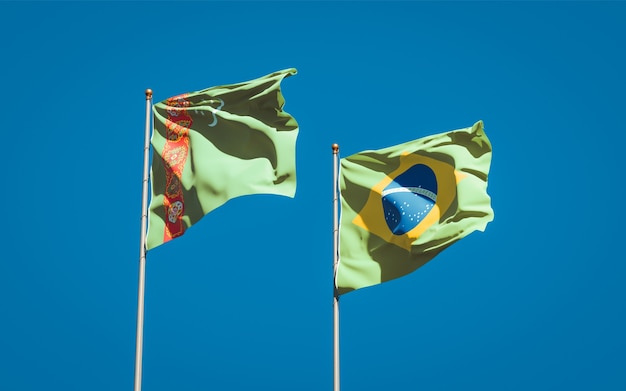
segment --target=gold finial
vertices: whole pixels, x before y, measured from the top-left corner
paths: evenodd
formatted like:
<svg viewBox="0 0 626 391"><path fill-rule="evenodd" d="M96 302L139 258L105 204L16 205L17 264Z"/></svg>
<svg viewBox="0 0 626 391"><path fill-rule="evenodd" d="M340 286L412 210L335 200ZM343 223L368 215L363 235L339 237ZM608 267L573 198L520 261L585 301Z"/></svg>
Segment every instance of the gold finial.
<svg viewBox="0 0 626 391"><path fill-rule="evenodd" d="M333 153L336 154L337 154L339 149L339 145L335 143L333 144L332 145Z"/></svg>
<svg viewBox="0 0 626 391"><path fill-rule="evenodd" d="M152 93L154 92L150 89L146 89L145 91L146 99L149 100L152 98Z"/></svg>

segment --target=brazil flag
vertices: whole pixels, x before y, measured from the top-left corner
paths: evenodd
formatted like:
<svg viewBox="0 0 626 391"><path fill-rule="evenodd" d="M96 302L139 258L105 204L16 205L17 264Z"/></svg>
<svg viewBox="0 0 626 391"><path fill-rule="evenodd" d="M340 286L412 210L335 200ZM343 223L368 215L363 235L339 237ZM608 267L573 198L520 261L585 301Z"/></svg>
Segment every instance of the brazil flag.
<svg viewBox="0 0 626 391"><path fill-rule="evenodd" d="M486 189L492 154L491 144L484 132L483 124L481 120L471 127L434 135L376 151L366 151L341 159L340 182L341 205L339 259L335 281L339 294L384 282L410 273L423 265L453 243L476 230L484 231L487 223L493 220L493 212Z"/></svg>

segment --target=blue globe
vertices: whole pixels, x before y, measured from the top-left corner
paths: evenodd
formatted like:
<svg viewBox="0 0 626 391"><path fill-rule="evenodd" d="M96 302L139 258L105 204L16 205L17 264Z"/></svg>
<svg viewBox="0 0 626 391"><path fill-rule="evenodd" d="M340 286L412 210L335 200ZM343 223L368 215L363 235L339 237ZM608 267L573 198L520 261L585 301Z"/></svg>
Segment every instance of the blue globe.
<svg viewBox="0 0 626 391"><path fill-rule="evenodd" d="M396 235L402 235L410 231L420 223L432 209L436 202L437 192L437 183L434 171L429 167L423 164L416 164L399 175L383 190L382 199L385 220L392 233Z"/></svg>

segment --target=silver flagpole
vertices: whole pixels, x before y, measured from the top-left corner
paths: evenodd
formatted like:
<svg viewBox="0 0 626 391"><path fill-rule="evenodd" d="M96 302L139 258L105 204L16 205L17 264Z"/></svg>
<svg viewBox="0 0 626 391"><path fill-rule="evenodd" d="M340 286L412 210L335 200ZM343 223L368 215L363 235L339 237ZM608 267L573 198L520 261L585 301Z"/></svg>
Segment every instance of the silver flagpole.
<svg viewBox="0 0 626 391"><path fill-rule="evenodd" d="M336 281L338 262L338 178L338 154L339 148L338 144L332 144L333 154L333 237L334 241L333 252L334 257L333 264L334 274L333 272L334 297L333 301L334 313L334 325L333 329L334 341L334 391L340 391L340 377L339 344L339 296L337 288Z"/></svg>
<svg viewBox="0 0 626 391"><path fill-rule="evenodd" d="M141 391L142 373L143 328L144 320L145 275L146 253L146 241L148 202L149 157L150 139L150 120L152 97L152 90L147 88L145 92L146 98L146 113L145 130L144 153L143 181L142 194L142 206L141 227L140 246L139 269L138 295L137 318L136 341L135 375L134 384L134 391Z"/></svg>

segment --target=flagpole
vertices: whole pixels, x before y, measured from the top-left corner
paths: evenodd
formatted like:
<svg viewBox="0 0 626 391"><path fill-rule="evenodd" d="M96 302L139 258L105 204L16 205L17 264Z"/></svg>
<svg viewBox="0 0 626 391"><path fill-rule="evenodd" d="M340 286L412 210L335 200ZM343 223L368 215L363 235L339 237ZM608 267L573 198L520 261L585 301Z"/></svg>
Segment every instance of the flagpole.
<svg viewBox="0 0 626 391"><path fill-rule="evenodd" d="M152 90L147 88L145 92L146 98L146 112L144 150L142 197L142 208L141 223L140 246L139 269L138 295L137 318L136 345L134 391L141 391L142 371L143 330L144 316L145 278L146 250L146 241L148 202L149 155L150 141L150 116L152 97Z"/></svg>
<svg viewBox="0 0 626 391"><path fill-rule="evenodd" d="M338 158L339 144L332 144L333 156L333 237L334 241L333 252L334 257L333 262L333 276L334 293L333 302L334 316L333 337L334 345L333 349L334 353L334 391L340 391L340 377L339 354L339 296L336 281L338 262Z"/></svg>

